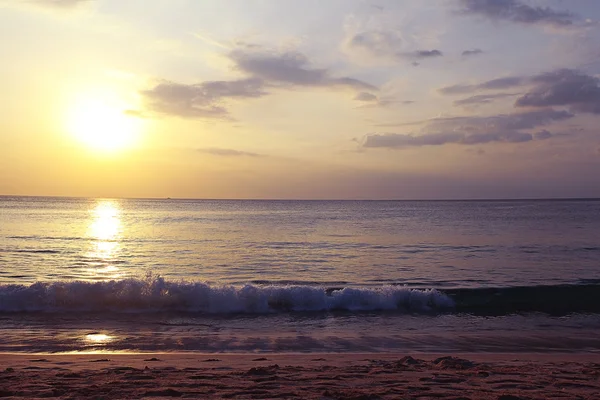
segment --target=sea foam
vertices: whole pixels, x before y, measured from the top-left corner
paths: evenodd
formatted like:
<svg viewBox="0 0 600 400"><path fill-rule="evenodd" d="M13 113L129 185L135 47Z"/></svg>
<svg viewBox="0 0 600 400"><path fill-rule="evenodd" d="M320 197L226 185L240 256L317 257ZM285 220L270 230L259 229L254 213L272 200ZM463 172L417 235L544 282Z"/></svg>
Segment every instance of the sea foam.
<svg viewBox="0 0 600 400"><path fill-rule="evenodd" d="M454 301L436 289L413 289L396 286L384 286L375 288L353 287L330 289L325 287L298 285L213 285L202 282L172 282L159 277L143 279L128 279L96 282L78 281L40 282L29 285L0 285L0 312L74 312L78 311L95 312L109 311L114 312L157 312L174 311L216 314L251 313L261 314L281 312L336 311L368 311L385 310L412 313L432 313L454 308Z"/></svg>

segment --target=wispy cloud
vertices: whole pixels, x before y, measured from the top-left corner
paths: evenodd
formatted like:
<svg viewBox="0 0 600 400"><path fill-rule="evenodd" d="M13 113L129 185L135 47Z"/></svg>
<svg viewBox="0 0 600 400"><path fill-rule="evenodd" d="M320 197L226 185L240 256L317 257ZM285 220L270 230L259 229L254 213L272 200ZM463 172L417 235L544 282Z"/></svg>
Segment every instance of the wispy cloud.
<svg viewBox="0 0 600 400"><path fill-rule="evenodd" d="M428 121L418 134L412 133L405 134L399 133L375 133L366 135L362 144L364 148L382 148L395 149L411 147L438 146L449 144L476 145L495 142L510 143L521 143L536 140L544 140L554 136L547 130L535 133L525 131L574 117L574 115L566 111L559 111L551 109L543 109L523 113L503 114L485 117L474 116L470 117L437 118Z"/></svg>
<svg viewBox="0 0 600 400"><path fill-rule="evenodd" d="M337 76L326 69L311 68L308 58L299 52L267 53L258 51L234 50L227 55L233 62L235 68L248 77L236 80L208 81L192 84L185 84L167 81L162 81L152 88L141 92L148 110L156 113L187 118L209 118L230 119L226 101L233 99L251 99L266 96L277 90L293 89L295 87L317 87L330 90L344 88L359 92L358 96L365 91L378 91L377 87L361 80L344 76Z"/></svg>
<svg viewBox="0 0 600 400"><path fill-rule="evenodd" d="M153 88L142 92L148 109L154 112L188 118L223 118L228 115L228 111L222 104L222 100L234 98L258 98L268 94L264 89L264 84L262 80L254 78L229 81L208 81L197 84L188 85L166 81L161 82Z"/></svg>
<svg viewBox="0 0 600 400"><path fill-rule="evenodd" d="M474 84L457 84L441 88L438 90L441 94L448 95L465 94L485 90L502 90L521 86L527 82L526 77L514 76L510 76L508 77L502 77Z"/></svg>
<svg viewBox="0 0 600 400"><path fill-rule="evenodd" d="M265 155L257 153L237 150L232 149L220 148L201 148L196 150L199 152L209 154L217 156L230 157L264 157Z"/></svg>
<svg viewBox="0 0 600 400"><path fill-rule="evenodd" d="M238 69L246 73L272 83L280 83L301 86L336 87L345 87L357 90L378 90L375 86L363 81L349 77L337 77L331 73L328 69L322 68L311 68L310 63L307 57L301 53L297 52L272 53L264 52L251 52L240 50L234 50L229 54L229 58L233 61Z"/></svg>
<svg viewBox="0 0 600 400"><path fill-rule="evenodd" d="M493 102L499 99L513 97L518 95L518 93L498 93L494 94L486 94L476 95L454 101L453 104L457 106L474 106L484 104L488 104Z"/></svg>
<svg viewBox="0 0 600 400"><path fill-rule="evenodd" d="M203 42L212 46L228 50L232 50L232 47L217 40L216 40L205 34L197 33L199 32L193 32L192 35Z"/></svg>
<svg viewBox="0 0 600 400"><path fill-rule="evenodd" d="M499 90L514 88L521 88L528 91L515 101L515 107L535 107L568 106L572 112L578 112L600 114L600 78L572 69L561 69L557 70L525 77L519 76L504 77L473 84L457 84L440 88L439 92L444 95L451 95L464 94L482 91ZM480 103L488 103L496 99L512 96L516 93L497 93L493 94L482 94L455 101L454 105L464 105Z"/></svg>
<svg viewBox="0 0 600 400"><path fill-rule="evenodd" d="M364 31L350 35L346 40L344 44L345 50L351 53L355 53L360 56L368 58L376 58L386 60L396 61L419 60L444 56L442 51L437 49L419 49L410 51L404 48L404 43L399 32L390 30L371 30Z"/></svg>
<svg viewBox="0 0 600 400"><path fill-rule="evenodd" d="M439 57L443 56L443 53L439 50L435 49L433 50L419 50L411 52L398 54L400 55L398 56L403 56L405 57L417 59L421 59Z"/></svg>
<svg viewBox="0 0 600 400"><path fill-rule="evenodd" d="M524 2L517 0L459 0L462 6L461 13L481 16L491 20L500 21L507 21L525 24L538 24L562 27L572 25L577 19L575 15L568 11L556 10L549 7L530 6Z"/></svg>
<svg viewBox="0 0 600 400"><path fill-rule="evenodd" d="M466 50L461 53L462 56L465 57L470 57L483 54L484 52L483 50L479 49L469 49L471 50Z"/></svg>
<svg viewBox="0 0 600 400"><path fill-rule="evenodd" d="M367 92L360 92L354 97L354 101L355 100L363 102L374 102L378 101L378 97L375 95L371 93Z"/></svg>
<svg viewBox="0 0 600 400"><path fill-rule="evenodd" d="M399 32L390 30L368 30L351 35L347 39L345 44L346 48L356 51L363 52L368 55L382 57L396 57L394 56L403 50L403 41Z"/></svg>

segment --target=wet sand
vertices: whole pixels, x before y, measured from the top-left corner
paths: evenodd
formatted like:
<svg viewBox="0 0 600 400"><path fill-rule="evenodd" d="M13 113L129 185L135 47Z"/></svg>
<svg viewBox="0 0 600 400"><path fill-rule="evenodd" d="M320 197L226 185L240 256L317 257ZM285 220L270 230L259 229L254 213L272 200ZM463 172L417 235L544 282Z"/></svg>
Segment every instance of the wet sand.
<svg viewBox="0 0 600 400"><path fill-rule="evenodd" d="M0 398L114 399L221 398L260 399L269 398L326 399L490 399L504 400L529 399L600 399L600 354L456 354L451 356L431 354L256 354L201 354L197 353L165 354L0 354Z"/></svg>

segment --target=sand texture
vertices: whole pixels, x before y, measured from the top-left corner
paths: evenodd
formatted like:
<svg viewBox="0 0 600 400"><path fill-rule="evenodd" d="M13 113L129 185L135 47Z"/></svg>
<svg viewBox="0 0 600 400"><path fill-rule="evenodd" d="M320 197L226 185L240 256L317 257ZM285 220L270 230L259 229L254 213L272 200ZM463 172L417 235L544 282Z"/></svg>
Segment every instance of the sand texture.
<svg viewBox="0 0 600 400"><path fill-rule="evenodd" d="M186 353L188 354L136 354L38 355L0 354L0 398L118 399L217 398L261 399L272 398L309 399L496 399L500 400L533 399L600 399L600 357L592 354L555 356L531 355L458 355L454 356L383 354L255 354L235 355Z"/></svg>

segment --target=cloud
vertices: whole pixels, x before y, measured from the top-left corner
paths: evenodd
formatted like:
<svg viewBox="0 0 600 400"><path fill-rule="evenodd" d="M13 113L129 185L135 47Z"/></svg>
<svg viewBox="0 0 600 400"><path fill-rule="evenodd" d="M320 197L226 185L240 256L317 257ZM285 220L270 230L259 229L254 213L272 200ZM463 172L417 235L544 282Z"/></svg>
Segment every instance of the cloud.
<svg viewBox="0 0 600 400"><path fill-rule="evenodd" d="M513 97L519 94L513 93L497 93L495 94L484 94L471 96L466 98L454 101L454 106L472 106L491 103L495 100L508 97Z"/></svg>
<svg viewBox="0 0 600 400"><path fill-rule="evenodd" d="M476 84L457 84L441 88L438 90L441 94L450 95L470 93L482 90L502 90L521 86L527 82L527 78L516 76L498 78Z"/></svg>
<svg viewBox="0 0 600 400"><path fill-rule="evenodd" d="M534 133L534 138L537 140L543 140L551 138L553 135L552 133L547 130L544 130Z"/></svg>
<svg viewBox="0 0 600 400"><path fill-rule="evenodd" d="M433 50L419 50L412 52L406 53L402 53L403 56L416 59L423 59L428 58L439 57L443 56L443 53L439 50L435 49Z"/></svg>
<svg viewBox="0 0 600 400"><path fill-rule="evenodd" d="M393 149L410 147L433 146L439 146L449 144L476 145L495 142L510 143L521 143L536 140L545 140L554 136L548 131L544 130L533 134L522 131L546 125L571 118L575 116L567 111L559 111L551 109L542 109L522 113L508 114L503 114L485 117L464 117L438 118L429 120L419 134L380 133L368 134L361 145L366 148L388 148Z"/></svg>
<svg viewBox="0 0 600 400"><path fill-rule="evenodd" d="M360 92L354 97L354 101L355 100L363 102L375 102L379 99L378 98L377 96L371 93L365 92Z"/></svg>
<svg viewBox="0 0 600 400"><path fill-rule="evenodd" d="M224 118L229 114L221 103L223 99L234 98L258 98L268 94L264 89L264 84L261 79L253 78L231 81L208 81L197 84L186 85L167 81L163 81L150 90L142 91L147 106L151 111L188 118Z"/></svg>
<svg viewBox="0 0 600 400"><path fill-rule="evenodd" d="M393 56L401 51L403 42L398 32L394 31L375 30L357 33L349 38L346 43L346 47L372 55L384 57Z"/></svg>
<svg viewBox="0 0 600 400"><path fill-rule="evenodd" d="M145 100L146 108L154 112L188 118L211 118L230 119L225 104L228 99L249 99L262 97L271 94L272 90L299 87L317 87L329 89L345 88L357 91L366 93L378 90L377 86L349 77L336 77L326 69L310 68L308 58L299 52L271 53L234 50L227 55L234 62L235 68L249 77L227 81L209 81L193 84L184 84L167 81L162 81L153 88L141 92Z"/></svg>
<svg viewBox="0 0 600 400"><path fill-rule="evenodd" d="M371 30L357 33L349 37L345 42L344 47L349 52L367 59L374 59L372 58L394 61L419 60L444 56L439 49L406 51L403 48L403 41L399 32L388 30Z"/></svg>
<svg viewBox="0 0 600 400"><path fill-rule="evenodd" d="M306 56L298 52L273 53L255 52L248 52L240 50L234 50L228 55L239 70L251 75L272 83L279 83L297 86L334 87L345 87L357 90L378 90L375 86L357 79L349 77L333 77L327 69L317 69L309 67L309 61Z"/></svg>
<svg viewBox="0 0 600 400"><path fill-rule="evenodd" d="M555 110L551 108L547 108L518 113L496 115L483 117L473 116L459 117L437 118L428 121L429 126L439 130L441 128L450 128L460 130L495 129L496 130L516 130L529 129L548 124L552 122L566 120L574 117L574 114L563 110Z"/></svg>
<svg viewBox="0 0 600 400"><path fill-rule="evenodd" d="M577 70L569 69L561 69L527 77L513 76L498 78L475 84L457 84L441 88L437 91L444 95L456 95L491 90L502 90L520 87L528 88L527 92L517 99L515 103L515 107L539 107L568 106L571 111L596 114L600 114L600 79ZM495 99L517 95L513 93L498 93L494 94L482 94L455 101L454 105L467 105L481 103L489 103Z"/></svg>
<svg viewBox="0 0 600 400"><path fill-rule="evenodd" d="M202 148L196 150L199 152L209 154L217 156L232 157L238 157L242 156L251 157L264 157L264 155L256 153L231 149L219 148Z"/></svg>
<svg viewBox="0 0 600 400"><path fill-rule="evenodd" d="M515 107L532 107L543 108L560 106L567 107L573 112L600 114L600 79L577 70L569 69L561 69L526 77L513 76L498 78L474 84L457 84L437 89L442 95L456 95L491 90L503 90L518 87L522 87L526 94L506 93L481 94L454 101L454 105L461 106L489 103L497 99L519 95L515 103Z"/></svg>
<svg viewBox="0 0 600 400"><path fill-rule="evenodd" d="M418 135L389 133L383 134L373 134L367 136L363 146L369 148L398 148L405 147L436 146L450 144L476 145L494 142L521 143L530 141L534 139L533 134L515 131L509 131L507 132L477 133L457 133L453 132L445 133Z"/></svg>
<svg viewBox="0 0 600 400"><path fill-rule="evenodd" d="M575 70L565 69L555 71L538 75L531 78L534 87L527 93L520 97L516 101L515 106L521 107L569 106L572 111L597 114L600 114L600 80L596 77L585 74Z"/></svg>
<svg viewBox="0 0 600 400"><path fill-rule="evenodd" d="M395 104L401 104L408 105L414 103L414 101L407 100L401 101L394 98L390 96L382 96L384 97L377 96L369 92L360 92L352 99L363 103L363 104L357 108L361 108L386 107Z"/></svg>
<svg viewBox="0 0 600 400"><path fill-rule="evenodd" d="M548 7L530 6L519 0L459 0L463 7L460 13L467 14L478 15L496 21L507 21L525 24L535 24L548 25L558 27L564 27L574 24L576 19L575 15L567 11L559 11Z"/></svg>
<svg viewBox="0 0 600 400"><path fill-rule="evenodd" d="M484 51L480 49L473 49L469 50L465 50L460 54L464 57L469 57L479 55L484 53Z"/></svg>

